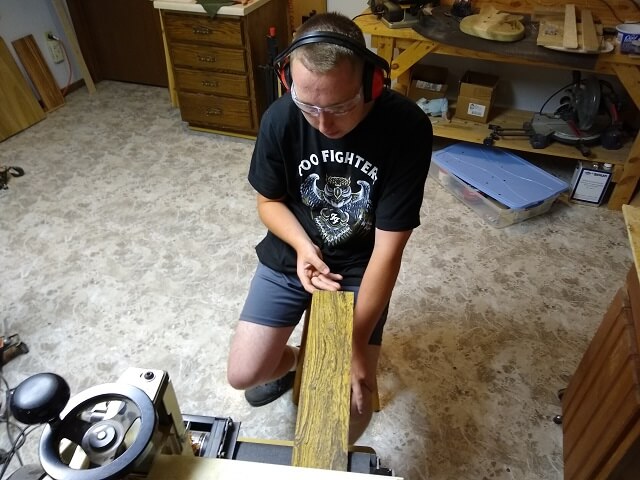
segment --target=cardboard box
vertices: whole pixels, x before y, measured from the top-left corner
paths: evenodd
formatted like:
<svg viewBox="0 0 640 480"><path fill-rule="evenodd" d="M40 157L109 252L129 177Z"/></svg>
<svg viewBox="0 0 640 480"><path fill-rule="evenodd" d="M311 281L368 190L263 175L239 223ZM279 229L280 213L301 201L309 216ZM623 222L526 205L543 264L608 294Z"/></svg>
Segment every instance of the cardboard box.
<svg viewBox="0 0 640 480"><path fill-rule="evenodd" d="M446 97L447 88L447 80L448 72L446 68L427 65L415 65L411 71L411 80L409 90L407 96L413 100L416 101L422 98L429 100Z"/></svg>
<svg viewBox="0 0 640 480"><path fill-rule="evenodd" d="M495 91L498 81L498 77L490 74L486 74L478 72L467 71L463 76L460 82L460 86L456 109L455 117L482 123L488 123L490 116L490 111L494 101Z"/></svg>

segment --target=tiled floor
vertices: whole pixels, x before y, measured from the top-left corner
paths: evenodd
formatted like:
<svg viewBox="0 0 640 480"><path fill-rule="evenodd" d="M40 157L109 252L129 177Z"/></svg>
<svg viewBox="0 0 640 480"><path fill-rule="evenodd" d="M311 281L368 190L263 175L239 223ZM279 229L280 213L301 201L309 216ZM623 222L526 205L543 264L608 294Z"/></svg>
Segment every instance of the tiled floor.
<svg viewBox="0 0 640 480"><path fill-rule="evenodd" d="M36 372L53 371L68 379L73 395L93 385L115 381L128 366L164 369L171 375L183 412L231 417L242 422L242 436L270 439L292 439L296 412L288 394L270 406L253 409L225 381L226 350L256 261L253 248L265 231L256 216L254 194L245 179L253 142L187 130L163 89L103 81L94 96L80 90L68 97L67 104L40 123L0 144L0 163L21 166L28 172L0 194L0 317L5 334L19 333L31 352L6 364L3 374L12 387ZM616 290L621 286L632 259L620 211L558 203L548 214L499 230L489 226L429 178L422 214L423 223L411 238L394 295L384 342L379 379L383 406L359 443L375 448L384 463L405 479L455 480L503 479L556 480L562 479L562 432L550 419L561 410L555 392L566 384ZM21 451L24 462L35 461L39 433L33 433ZM566 173L569 162L549 166Z"/></svg>

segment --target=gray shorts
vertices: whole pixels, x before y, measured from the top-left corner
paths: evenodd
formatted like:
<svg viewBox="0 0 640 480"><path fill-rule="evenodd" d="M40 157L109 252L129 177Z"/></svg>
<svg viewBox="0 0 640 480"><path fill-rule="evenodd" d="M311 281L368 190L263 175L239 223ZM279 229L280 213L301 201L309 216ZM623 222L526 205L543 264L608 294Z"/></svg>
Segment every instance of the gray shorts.
<svg viewBox="0 0 640 480"><path fill-rule="evenodd" d="M264 265L259 263L251 283L245 303L240 316L241 320L272 327L290 327L298 324L311 299L311 295L303 287L297 275L290 275L276 271ZM369 344L376 345L381 345L384 326L387 318L389 305L387 304L369 340ZM353 291L357 302L359 286L344 286L344 291Z"/></svg>

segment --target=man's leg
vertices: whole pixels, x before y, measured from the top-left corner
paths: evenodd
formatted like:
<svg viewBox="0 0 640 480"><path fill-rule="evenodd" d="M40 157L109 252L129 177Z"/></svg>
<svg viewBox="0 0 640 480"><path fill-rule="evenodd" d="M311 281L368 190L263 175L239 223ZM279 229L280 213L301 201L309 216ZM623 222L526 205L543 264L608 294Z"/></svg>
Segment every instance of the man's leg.
<svg viewBox="0 0 640 480"><path fill-rule="evenodd" d="M282 274L259 263L254 276L231 344L228 362L227 378L232 387L245 390L245 397L252 406L264 405L274 400L292 387L293 375L286 375L295 366L297 348L286 345L288 340L309 302L310 296L303 288L296 276Z"/></svg>
<svg viewBox="0 0 640 480"><path fill-rule="evenodd" d="M366 429L372 417L372 393L364 388L364 402L365 408L362 413L359 413L352 397L351 407L349 433L349 444L353 445ZM373 376L370 381L374 388L377 388L377 368L381 345L375 345L369 344L367 352L368 371L372 372Z"/></svg>
<svg viewBox="0 0 640 480"><path fill-rule="evenodd" d="M286 374L293 366L295 356L291 347L285 345L295 327L270 327L246 321L240 320L237 326L230 350L227 373L228 381L233 388L245 390L252 387L280 378Z"/></svg>

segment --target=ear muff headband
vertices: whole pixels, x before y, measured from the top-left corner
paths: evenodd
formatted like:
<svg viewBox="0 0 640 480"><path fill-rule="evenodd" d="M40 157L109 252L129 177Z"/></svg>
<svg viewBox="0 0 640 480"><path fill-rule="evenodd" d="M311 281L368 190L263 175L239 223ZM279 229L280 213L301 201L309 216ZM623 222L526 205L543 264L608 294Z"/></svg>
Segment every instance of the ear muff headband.
<svg viewBox="0 0 640 480"><path fill-rule="evenodd" d="M324 31L311 31L296 38L290 45L274 59L274 66L278 74L279 79L286 90L290 90L291 82L289 63L289 56L296 49L305 45L321 43L328 43L347 48L363 58L365 62L363 74L363 87L365 102L375 99L381 94L385 86L390 85L390 66L386 60L372 52L365 46L345 35L336 32Z"/></svg>

